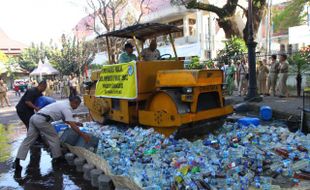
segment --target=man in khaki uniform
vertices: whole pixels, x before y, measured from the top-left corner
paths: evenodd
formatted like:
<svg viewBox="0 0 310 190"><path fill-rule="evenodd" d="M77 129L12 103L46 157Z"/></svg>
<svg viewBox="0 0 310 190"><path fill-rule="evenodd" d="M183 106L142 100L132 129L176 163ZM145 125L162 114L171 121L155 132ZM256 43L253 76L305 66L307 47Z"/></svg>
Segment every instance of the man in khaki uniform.
<svg viewBox="0 0 310 190"><path fill-rule="evenodd" d="M265 65L266 61L265 60L263 61L258 61L257 76L257 81L259 94L262 95L266 93L266 82L268 71L269 73L267 66Z"/></svg>
<svg viewBox="0 0 310 190"><path fill-rule="evenodd" d="M276 87L278 74L279 70L279 63L277 61L277 57L276 55L272 55L271 60L271 65L270 65L268 77L267 82L267 87L266 94L268 97L271 89L271 95L274 96L275 96Z"/></svg>
<svg viewBox="0 0 310 190"><path fill-rule="evenodd" d="M7 96L7 92L8 90L6 85L2 79L0 79L0 99L1 107L4 107L4 101L6 101L7 106L11 106L11 104L10 104Z"/></svg>
<svg viewBox="0 0 310 190"><path fill-rule="evenodd" d="M248 72L248 68L245 61L246 60L242 60L240 64L239 63L238 72L239 78L238 95L240 96L242 96L246 95L247 88L248 84L248 80L247 76Z"/></svg>
<svg viewBox="0 0 310 190"><path fill-rule="evenodd" d="M288 73L289 65L288 67L287 55L285 54L281 54L283 55L280 55L279 75L279 80L276 88L278 92L279 97L283 98L284 97L288 97L288 91L286 83L288 77Z"/></svg>

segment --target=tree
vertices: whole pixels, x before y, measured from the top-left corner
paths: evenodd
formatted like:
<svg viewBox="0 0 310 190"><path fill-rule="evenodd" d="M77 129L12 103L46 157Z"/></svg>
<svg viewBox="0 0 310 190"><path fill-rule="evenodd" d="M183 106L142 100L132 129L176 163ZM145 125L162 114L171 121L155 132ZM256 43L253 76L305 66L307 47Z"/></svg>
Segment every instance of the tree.
<svg viewBox="0 0 310 190"><path fill-rule="evenodd" d="M272 18L274 26L274 32L287 32L289 27L298 26L302 24L306 15L303 11L304 7L307 2L310 2L310 0L293 0L295 1L290 1L288 5L284 8L286 9L280 11L274 10L273 18Z"/></svg>
<svg viewBox="0 0 310 190"><path fill-rule="evenodd" d="M151 0L135 0L139 6L139 10L134 12L128 12L124 15L126 4L130 3L130 0L88 0L88 6L92 12L91 16L93 20L93 26L87 25L88 28L92 30L98 35L102 34L104 32L108 32L123 28L125 26L133 25L139 23L143 15L148 11L148 6ZM118 56L123 45L126 39L114 38L109 38L110 50L110 54L113 55L111 62L113 63L117 62ZM99 23L96 21L99 20Z"/></svg>
<svg viewBox="0 0 310 190"><path fill-rule="evenodd" d="M8 62L9 59L5 53L3 53L0 49L0 62L4 63Z"/></svg>
<svg viewBox="0 0 310 190"><path fill-rule="evenodd" d="M196 0L171 0L172 4L183 5L188 9L197 9L212 12L218 16L217 21L219 26L224 30L225 34L228 39L234 36L243 38L246 42L248 39L248 18L244 29L240 29L237 27L238 25L234 17L236 12L237 6L243 10L245 16L248 17L247 12L249 11L244 7L239 4L239 0L227 0L225 5L223 7L219 7L215 5L209 3L199 2ZM260 22L264 14L266 5L266 0L253 0L253 24L254 34L257 32Z"/></svg>
<svg viewBox="0 0 310 190"><path fill-rule="evenodd" d="M217 60L221 63L228 64L230 60L233 60L235 62L244 58L244 53L248 52L247 51L247 47L244 40L241 38L240 38L233 36L232 38L228 39L225 43L225 48L219 51L218 53Z"/></svg>
<svg viewBox="0 0 310 190"><path fill-rule="evenodd" d="M40 44L36 44L32 43L30 47L23 50L23 51L18 61L21 67L29 71L30 72L35 69L39 61L40 60L44 60L46 56L49 59L51 64L54 65L56 64L52 57L54 51L57 49L56 46L52 46L52 42L48 45L46 45L41 42Z"/></svg>
<svg viewBox="0 0 310 190"><path fill-rule="evenodd" d="M56 65L55 65L58 70L64 75L69 75L73 73L80 74L82 74L83 69L93 61L95 54L94 45L90 42L82 42L78 41L76 38L70 39L72 38L67 38L63 33L62 38L62 49L53 51L52 58L55 61Z"/></svg>
<svg viewBox="0 0 310 190"><path fill-rule="evenodd" d="M300 96L301 92L302 76L305 72L309 71L310 67L309 68L310 58L310 46L302 48L299 52L298 52L293 55L288 59L289 63L293 66L292 69L297 75L296 74L297 88L297 96Z"/></svg>

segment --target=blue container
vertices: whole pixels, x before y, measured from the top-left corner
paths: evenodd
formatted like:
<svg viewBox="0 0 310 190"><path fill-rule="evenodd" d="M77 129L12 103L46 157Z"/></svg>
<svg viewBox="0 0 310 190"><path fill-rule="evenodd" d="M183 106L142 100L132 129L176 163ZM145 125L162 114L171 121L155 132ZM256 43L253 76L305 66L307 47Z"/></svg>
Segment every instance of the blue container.
<svg viewBox="0 0 310 190"><path fill-rule="evenodd" d="M50 97L44 96L40 96L42 97L37 98L35 104L37 107L41 108L45 107L45 106L50 104L56 102L56 100Z"/></svg>
<svg viewBox="0 0 310 190"><path fill-rule="evenodd" d="M272 111L271 107L267 106L262 106L260 109L260 118L261 116L262 120L267 121L271 120L272 116Z"/></svg>
<svg viewBox="0 0 310 190"><path fill-rule="evenodd" d="M55 124L54 127L57 133L59 133L59 132L64 130L68 128L69 128L67 124L62 124L64 123L60 124Z"/></svg>
<svg viewBox="0 0 310 190"><path fill-rule="evenodd" d="M240 118L238 121L238 124L246 126L249 126L251 124L256 126L260 125L260 120L259 118L245 117L244 118Z"/></svg>

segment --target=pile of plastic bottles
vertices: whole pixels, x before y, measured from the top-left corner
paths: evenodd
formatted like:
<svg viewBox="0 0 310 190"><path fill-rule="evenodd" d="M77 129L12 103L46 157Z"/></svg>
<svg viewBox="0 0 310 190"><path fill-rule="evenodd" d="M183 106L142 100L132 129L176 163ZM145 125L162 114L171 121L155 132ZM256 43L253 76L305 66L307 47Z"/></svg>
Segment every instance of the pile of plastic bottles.
<svg viewBox="0 0 310 190"><path fill-rule="evenodd" d="M97 154L109 162L111 171L116 175L121 175L130 177L140 186L145 189L248 189L250 186L265 189L274 189L289 183L290 187L298 185L301 179L309 180L310 160L309 156L310 146L310 135L306 136L300 132L294 133L290 133L286 128L269 126L241 126L236 123L227 123L219 130L211 134L206 135L203 140L189 141L185 139L176 140L171 136L167 138L151 129L133 128L123 128L112 126L101 126L95 123L84 123L84 129L90 133L100 138Z"/></svg>

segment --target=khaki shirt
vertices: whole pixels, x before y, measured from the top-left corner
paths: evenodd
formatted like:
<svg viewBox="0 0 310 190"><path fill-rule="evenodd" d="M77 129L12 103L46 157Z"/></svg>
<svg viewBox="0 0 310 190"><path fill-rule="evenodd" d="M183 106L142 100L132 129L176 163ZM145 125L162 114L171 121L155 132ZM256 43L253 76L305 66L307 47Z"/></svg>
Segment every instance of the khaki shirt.
<svg viewBox="0 0 310 190"><path fill-rule="evenodd" d="M259 80L264 79L266 79L268 72L268 68L264 65L259 67L258 67L257 71L257 75Z"/></svg>
<svg viewBox="0 0 310 190"><path fill-rule="evenodd" d="M6 84L2 84L1 86L0 84L0 93L7 92L7 88Z"/></svg>
<svg viewBox="0 0 310 190"><path fill-rule="evenodd" d="M286 61L282 62L281 62L279 66L279 73L288 73L289 65L288 67L288 62Z"/></svg>
<svg viewBox="0 0 310 190"><path fill-rule="evenodd" d="M269 72L272 73L278 73L279 71L279 62L277 61L273 62L272 62L270 66Z"/></svg>
<svg viewBox="0 0 310 190"><path fill-rule="evenodd" d="M238 73L241 75L247 74L247 66L242 64L242 62L238 67Z"/></svg>

